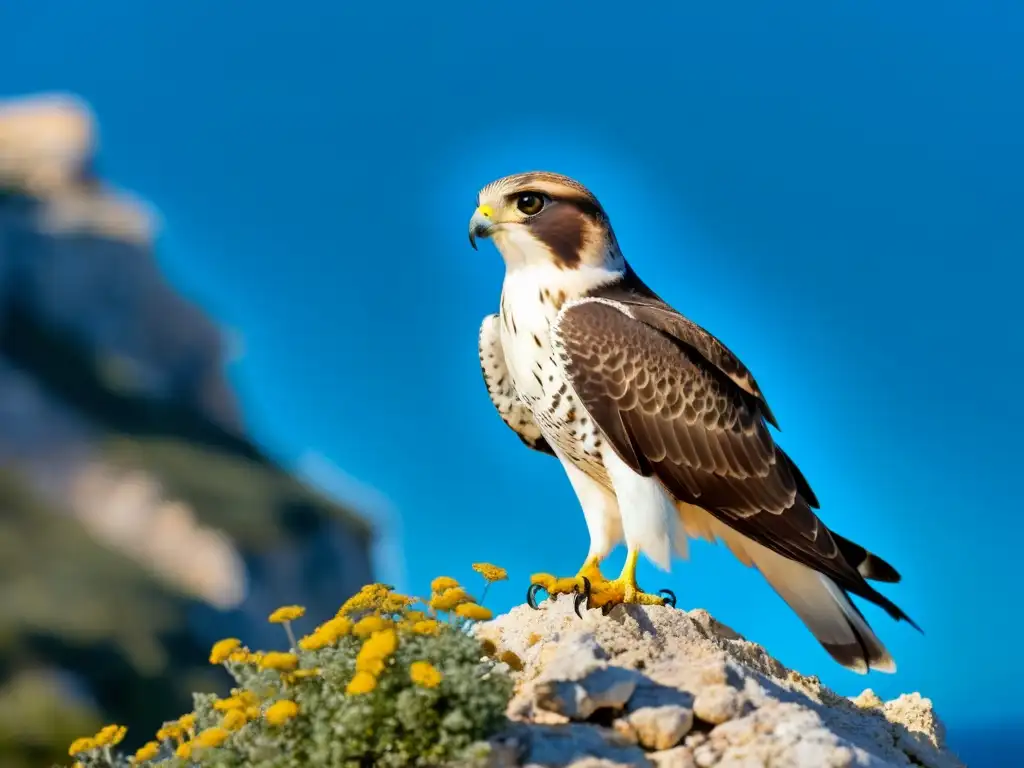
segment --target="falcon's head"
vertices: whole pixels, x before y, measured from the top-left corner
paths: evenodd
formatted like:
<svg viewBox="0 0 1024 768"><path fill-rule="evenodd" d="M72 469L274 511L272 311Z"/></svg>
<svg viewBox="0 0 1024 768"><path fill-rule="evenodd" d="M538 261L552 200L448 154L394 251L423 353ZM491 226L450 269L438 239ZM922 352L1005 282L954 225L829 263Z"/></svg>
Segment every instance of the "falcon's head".
<svg viewBox="0 0 1024 768"><path fill-rule="evenodd" d="M563 269L573 269L582 266L622 269L623 261L607 216L595 196L581 184L568 177L548 172L529 172L504 177L485 186L478 195L478 206L470 221L468 238L475 250L477 237L491 237L509 269L545 264L550 264Z"/></svg>

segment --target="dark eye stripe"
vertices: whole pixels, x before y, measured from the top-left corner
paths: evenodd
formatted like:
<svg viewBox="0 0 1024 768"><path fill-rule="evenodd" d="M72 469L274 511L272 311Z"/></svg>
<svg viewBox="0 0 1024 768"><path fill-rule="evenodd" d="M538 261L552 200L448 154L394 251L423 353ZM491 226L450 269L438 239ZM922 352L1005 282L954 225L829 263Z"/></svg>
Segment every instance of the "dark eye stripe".
<svg viewBox="0 0 1024 768"><path fill-rule="evenodd" d="M572 268L578 265L582 258L584 231L586 218L584 213L573 204L562 204L560 205L548 205L527 222L534 235L550 249L558 261L559 265L565 268Z"/></svg>

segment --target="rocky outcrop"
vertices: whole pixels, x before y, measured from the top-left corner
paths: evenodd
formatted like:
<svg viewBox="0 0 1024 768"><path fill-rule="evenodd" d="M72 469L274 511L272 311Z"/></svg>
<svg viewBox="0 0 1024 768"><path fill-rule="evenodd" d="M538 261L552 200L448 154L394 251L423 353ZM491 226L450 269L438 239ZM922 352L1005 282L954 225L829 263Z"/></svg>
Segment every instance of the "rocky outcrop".
<svg viewBox="0 0 1024 768"><path fill-rule="evenodd" d="M152 248L158 221L150 206L101 180L96 170L96 122L86 105L71 96L55 95L0 102L0 575L8 608L0 620L0 701L5 696L4 670L41 667L58 670L79 700L92 702L106 717L130 724L130 733L148 733L173 708L190 706L190 690L227 682L204 662L210 643L226 635L243 637L254 646L275 647L284 636L264 619L282 603L304 602L312 617L331 616L341 600L374 578L370 564L371 528L359 515L313 490L271 458L247 436L241 411L224 371L225 347L220 329L205 312L182 296L162 275ZM48 762L36 752L32 765Z"/></svg>
<svg viewBox="0 0 1024 768"><path fill-rule="evenodd" d="M539 611L523 606L476 628L479 635L497 645L498 653L512 651L522 662L522 671L513 672L518 684L508 712L514 726L494 740L494 765L601 767L622 766L656 766L663 768L757 767L827 768L901 766L963 768L945 745L943 728L929 701L914 692L884 703L868 689L854 699L841 698L814 679L787 669L756 644L747 641L700 609L688 612L659 607L616 607L607 617L595 610L576 617L570 597L543 602Z"/></svg>

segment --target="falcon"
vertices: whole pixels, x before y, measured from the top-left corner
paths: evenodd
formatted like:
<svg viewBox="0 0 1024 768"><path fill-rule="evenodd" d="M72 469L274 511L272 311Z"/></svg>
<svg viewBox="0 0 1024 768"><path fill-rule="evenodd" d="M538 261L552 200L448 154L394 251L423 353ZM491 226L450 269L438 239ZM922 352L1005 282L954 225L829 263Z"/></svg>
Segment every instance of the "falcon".
<svg viewBox="0 0 1024 768"><path fill-rule="evenodd" d="M899 582L900 574L883 559L830 529L815 513L819 501L794 461L777 445L768 426L779 426L753 376L739 359L714 336L676 311L644 284L625 259L603 207L592 193L571 178L548 172L529 172L498 179L481 189L469 226L470 243L489 237L504 260L505 271L498 312L484 318L479 335L479 355L485 385L501 418L529 448L559 460L579 500L590 537L589 553L574 578L535 574L528 601L542 588L550 595L574 593L576 604L607 611L616 604L675 605L672 593L648 594L637 585L636 570L641 553L665 572L674 553L686 557L689 537L723 542L741 562L758 570L837 662L856 672L895 672L895 662L849 596L856 595L882 607L893 619L915 622L868 582ZM628 552L619 577L608 580L599 567L611 550L624 539Z"/></svg>

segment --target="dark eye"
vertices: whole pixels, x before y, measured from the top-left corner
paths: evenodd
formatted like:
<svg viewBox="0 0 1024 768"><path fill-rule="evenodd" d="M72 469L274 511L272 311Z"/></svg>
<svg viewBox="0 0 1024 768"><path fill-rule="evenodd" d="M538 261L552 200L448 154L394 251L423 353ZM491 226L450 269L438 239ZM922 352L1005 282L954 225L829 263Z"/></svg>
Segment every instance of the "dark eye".
<svg viewBox="0 0 1024 768"><path fill-rule="evenodd" d="M517 208L523 213L531 216L537 214L544 207L544 200L542 196L534 193L522 193L517 200Z"/></svg>

